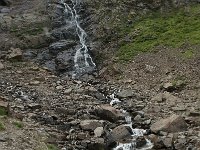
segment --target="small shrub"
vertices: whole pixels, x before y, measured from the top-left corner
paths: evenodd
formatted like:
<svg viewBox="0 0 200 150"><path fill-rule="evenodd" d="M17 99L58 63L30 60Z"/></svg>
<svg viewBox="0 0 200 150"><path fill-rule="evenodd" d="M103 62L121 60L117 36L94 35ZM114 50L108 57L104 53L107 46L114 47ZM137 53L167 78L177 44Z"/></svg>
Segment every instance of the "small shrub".
<svg viewBox="0 0 200 150"><path fill-rule="evenodd" d="M182 57L188 59L190 59L194 57L194 51L192 50L189 50L185 51L183 54L182 52Z"/></svg>
<svg viewBox="0 0 200 150"><path fill-rule="evenodd" d="M5 129L5 128L2 122L0 122L0 131L6 130Z"/></svg>
<svg viewBox="0 0 200 150"><path fill-rule="evenodd" d="M2 107L0 107L0 116L3 116L8 115L8 112L6 108Z"/></svg>
<svg viewBox="0 0 200 150"><path fill-rule="evenodd" d="M48 144L47 146L49 150L58 150L57 146L56 146L52 144Z"/></svg>
<svg viewBox="0 0 200 150"><path fill-rule="evenodd" d="M23 123L21 122L13 122L13 125L20 129L23 128Z"/></svg>

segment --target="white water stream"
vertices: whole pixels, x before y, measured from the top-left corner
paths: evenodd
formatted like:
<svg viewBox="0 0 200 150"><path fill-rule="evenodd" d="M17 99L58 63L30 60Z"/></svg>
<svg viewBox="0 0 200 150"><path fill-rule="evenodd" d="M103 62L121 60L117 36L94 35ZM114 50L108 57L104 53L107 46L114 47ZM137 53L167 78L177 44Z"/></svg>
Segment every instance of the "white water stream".
<svg viewBox="0 0 200 150"><path fill-rule="evenodd" d="M74 78L77 74L81 74L94 69L96 66L88 52L88 48L86 44L87 33L86 35L86 33L80 25L79 21L79 17L77 13L77 8L80 4L80 1L78 0L71 0L71 5L66 3L65 0L60 0L61 4L65 5L64 6L64 10L65 16L67 16L66 20L66 24L69 24L76 27L76 32L79 38L80 43L80 47L76 49L76 52L74 57L75 73L73 74ZM125 119L127 123L125 126L129 126L131 129L133 133L132 135L133 139L131 143L118 143L118 146L112 150L119 150L117 149L124 150L139 150L135 148L136 144L136 138L143 135L146 131L142 129L133 129L132 126L132 121L130 116L128 115L127 115ZM139 149L141 150L148 150L152 148L153 146L153 144L147 139L146 138L146 142L147 144L143 147ZM113 93L110 97L112 100L110 103L110 105L114 105L115 104L120 103L120 100L116 98L115 97ZM127 114L128 114L125 110L123 112ZM69 17L70 15L70 19Z"/></svg>
<svg viewBox="0 0 200 150"><path fill-rule="evenodd" d="M146 139L146 145L140 148L136 148L136 141L137 137L144 136L144 135L146 132L146 130L140 129L133 129L132 124L132 119L130 115L124 110L122 110L126 115L125 119L127 124L123 125L126 126L128 126L132 131L133 135L132 133L132 142L130 143L118 143L118 146L112 150L148 150L152 149L153 145L150 140ZM117 98L115 98L115 94L111 94L113 95L110 95L111 100L112 99L110 103L111 107L113 105L122 102Z"/></svg>
<svg viewBox="0 0 200 150"><path fill-rule="evenodd" d="M72 75L75 76L78 74L86 73L87 72L95 69L96 66L92 59L92 58L89 53L88 48L86 44L87 33L85 31L80 25L79 20L79 16L77 13L77 8L80 4L80 0L71 0L71 5L73 6L69 7L71 6L64 1L66 0L61 0L61 2L64 6L64 9L66 16L70 16L70 24L76 27L76 32L79 38L80 44L79 48L76 49L76 52L74 58L75 73ZM69 23L69 18L66 18L66 23Z"/></svg>

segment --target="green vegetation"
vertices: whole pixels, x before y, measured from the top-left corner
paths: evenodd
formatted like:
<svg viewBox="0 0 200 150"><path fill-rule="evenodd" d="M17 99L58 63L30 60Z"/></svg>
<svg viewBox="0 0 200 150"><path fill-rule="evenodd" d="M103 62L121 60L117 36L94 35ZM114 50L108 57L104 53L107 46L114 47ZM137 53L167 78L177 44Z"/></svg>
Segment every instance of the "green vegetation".
<svg viewBox="0 0 200 150"><path fill-rule="evenodd" d="M172 82L173 86L177 89L181 89L185 86L187 85L187 78L185 76L181 76L179 75L175 78L174 79Z"/></svg>
<svg viewBox="0 0 200 150"><path fill-rule="evenodd" d="M21 122L17 122L19 121L11 123L18 128L20 129L23 128L23 123Z"/></svg>
<svg viewBox="0 0 200 150"><path fill-rule="evenodd" d="M23 36L28 35L32 35L32 36L40 34L43 32L43 27L45 26L44 23L38 23L34 24L30 24L30 25L19 28L14 26L10 31L12 33L18 37L23 38Z"/></svg>
<svg viewBox="0 0 200 150"><path fill-rule="evenodd" d="M52 144L48 144L47 146L49 150L58 150L57 146L56 146Z"/></svg>
<svg viewBox="0 0 200 150"><path fill-rule="evenodd" d="M125 42L121 43L121 47L119 48L118 55L119 59L127 61L139 53L144 52L150 52L157 46L165 46L177 48L185 44L195 45L200 43L200 18L199 20L200 14L200 4L195 6L190 6L189 12L184 9L174 10L173 12L162 14L158 12L152 14L135 22L135 23L128 27L123 26L119 28L120 36L125 36L129 38L131 42ZM191 50L184 52L183 56L187 58L191 58L193 56L193 52Z"/></svg>
<svg viewBox="0 0 200 150"><path fill-rule="evenodd" d="M6 130L5 129L5 128L2 122L0 122L0 131Z"/></svg>
<svg viewBox="0 0 200 150"><path fill-rule="evenodd" d="M182 57L188 59L190 59L194 57L194 50L189 50L185 51L183 54L182 52Z"/></svg>
<svg viewBox="0 0 200 150"><path fill-rule="evenodd" d="M8 115L8 112L6 108L2 107L0 107L0 116L3 116Z"/></svg>

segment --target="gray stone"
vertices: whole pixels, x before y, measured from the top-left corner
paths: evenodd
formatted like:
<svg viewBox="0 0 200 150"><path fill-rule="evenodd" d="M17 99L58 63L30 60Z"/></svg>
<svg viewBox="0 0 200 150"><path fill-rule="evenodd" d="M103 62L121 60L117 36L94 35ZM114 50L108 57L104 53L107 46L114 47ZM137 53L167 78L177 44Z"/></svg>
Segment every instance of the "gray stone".
<svg viewBox="0 0 200 150"><path fill-rule="evenodd" d="M57 86L56 89L58 90L62 90L63 88L63 86L59 85L61 86Z"/></svg>
<svg viewBox="0 0 200 150"><path fill-rule="evenodd" d="M98 127L102 127L103 126L103 122L98 120L85 120L80 122L80 127L84 130L89 130L93 131Z"/></svg>
<svg viewBox="0 0 200 150"><path fill-rule="evenodd" d="M103 127L97 127L94 131L95 137L101 137L101 135L102 135L104 130Z"/></svg>
<svg viewBox="0 0 200 150"><path fill-rule="evenodd" d="M70 94L72 92L72 88L68 88L70 89L66 89L64 92L64 94Z"/></svg>
<svg viewBox="0 0 200 150"><path fill-rule="evenodd" d="M135 95L133 90L122 90L121 92L117 93L117 96L120 98L125 98L134 97Z"/></svg>
<svg viewBox="0 0 200 150"><path fill-rule="evenodd" d="M71 40L60 40L60 41L53 43L49 46L49 51L54 54L58 54L60 51L69 49L70 48L75 45L76 45L76 42Z"/></svg>
<svg viewBox="0 0 200 150"><path fill-rule="evenodd" d="M4 69L4 66L2 62L0 60L0 70Z"/></svg>
<svg viewBox="0 0 200 150"><path fill-rule="evenodd" d="M116 109L115 108L110 106L111 105L102 105L98 107L95 111L97 115L98 116L102 119L104 120L108 120L109 121L114 122L125 117L125 116L120 110Z"/></svg>
<svg viewBox="0 0 200 150"><path fill-rule="evenodd" d="M183 118L181 116L177 115L172 115L172 116L165 119L160 120L155 123L152 125L151 125L150 129L155 133L159 133L157 132L162 131L172 133L184 131L187 129L187 125Z"/></svg>
<svg viewBox="0 0 200 150"><path fill-rule="evenodd" d="M17 48L11 48L10 51L9 55L6 57L9 59L14 59L21 60L22 58L22 53L21 49Z"/></svg>
<svg viewBox="0 0 200 150"><path fill-rule="evenodd" d="M140 148L146 145L147 142L144 136L140 136L136 138L136 148Z"/></svg>
<svg viewBox="0 0 200 150"><path fill-rule="evenodd" d="M32 104L28 104L28 108L29 107L32 109L40 109L42 106L40 104L34 103L30 103Z"/></svg>
<svg viewBox="0 0 200 150"><path fill-rule="evenodd" d="M111 135L113 139L113 141L121 141L125 139L130 139L132 134L131 131L131 129L127 126L121 125L117 127L112 130Z"/></svg>
<svg viewBox="0 0 200 150"><path fill-rule="evenodd" d="M2 8L0 11L2 13L9 13L10 11L10 9L8 8Z"/></svg>
<svg viewBox="0 0 200 150"><path fill-rule="evenodd" d="M168 137L163 139L163 144L168 148L172 147L173 142L173 138L172 137Z"/></svg>

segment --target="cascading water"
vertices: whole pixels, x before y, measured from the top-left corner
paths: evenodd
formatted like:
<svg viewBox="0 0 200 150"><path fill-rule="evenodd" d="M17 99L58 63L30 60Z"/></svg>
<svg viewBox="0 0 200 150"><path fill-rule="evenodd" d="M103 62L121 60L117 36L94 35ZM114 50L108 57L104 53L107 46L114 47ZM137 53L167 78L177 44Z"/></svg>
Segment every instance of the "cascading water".
<svg viewBox="0 0 200 150"><path fill-rule="evenodd" d="M118 143L117 147L113 148L113 150L148 150L152 149L153 145L150 140L146 139L144 140L146 140L146 144L142 147L140 148L136 148L136 140L139 136L140 137L144 136L144 133L146 133L146 131L142 129L133 129L132 124L132 119L130 115L124 110L123 109L123 113L127 114L126 115L125 119L127 124L123 125L126 126L128 126L132 131L132 141L129 143ZM115 94L111 94L113 95L110 95L111 100L110 104L111 106L121 102L118 98L115 98Z"/></svg>
<svg viewBox="0 0 200 150"><path fill-rule="evenodd" d="M78 0L71 0L71 3L69 4L66 3L65 0L60 0L61 3L64 7L64 11L66 18L65 17L66 25L75 26L76 30L76 33L79 39L80 44L81 45L77 46L76 51L74 58L74 66L75 70L72 76L73 77L75 77L94 70L96 67L96 66L91 57L88 51L88 48L86 42L87 34L80 25L79 21L79 17L77 13L77 7L81 6L80 5L80 1ZM136 138L142 136L146 131L142 129L133 129L132 126L132 121L130 115L127 115L125 118L126 122L128 123L123 126L129 126L132 131L132 141L129 143L118 143L118 146L113 149L114 150L137 150L136 145ZM146 145L140 148L142 150L147 150L151 149L153 145L152 144L147 138L146 141ZM113 100L110 103L110 105L114 105L120 102L120 100L116 98L114 94L113 94L109 97ZM122 111L126 114L129 114L124 110Z"/></svg>
<svg viewBox="0 0 200 150"><path fill-rule="evenodd" d="M79 38L80 44L81 45L77 47L76 52L74 58L74 64L75 70L73 74L73 77L79 76L79 75L93 71L96 67L95 63L93 61L91 56L90 56L86 42L87 34L80 25L79 20L79 16L77 13L77 7L80 6L80 1L78 0L71 0L71 5L73 6L69 7L71 6L64 1L66 0L61 0L61 2L64 6L64 12L66 17L67 24L69 19L68 17L70 17L70 24L76 27L76 32Z"/></svg>

